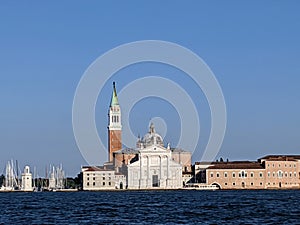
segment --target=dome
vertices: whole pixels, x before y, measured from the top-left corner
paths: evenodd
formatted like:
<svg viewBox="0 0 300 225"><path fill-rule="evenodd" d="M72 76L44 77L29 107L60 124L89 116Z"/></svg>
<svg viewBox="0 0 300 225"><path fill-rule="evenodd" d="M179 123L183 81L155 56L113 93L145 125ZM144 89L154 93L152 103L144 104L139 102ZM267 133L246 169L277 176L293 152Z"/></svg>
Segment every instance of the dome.
<svg viewBox="0 0 300 225"><path fill-rule="evenodd" d="M142 139L138 141L137 145L144 148L149 146L156 145L163 146L163 140L161 136L157 133L155 131L154 125L155 124L151 123L149 131Z"/></svg>

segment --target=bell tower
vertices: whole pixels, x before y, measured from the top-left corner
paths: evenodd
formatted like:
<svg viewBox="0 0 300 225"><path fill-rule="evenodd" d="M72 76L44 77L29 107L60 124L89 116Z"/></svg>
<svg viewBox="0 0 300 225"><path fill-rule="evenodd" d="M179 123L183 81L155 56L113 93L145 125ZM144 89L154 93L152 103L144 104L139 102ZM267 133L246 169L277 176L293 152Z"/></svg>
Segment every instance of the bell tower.
<svg viewBox="0 0 300 225"><path fill-rule="evenodd" d="M113 91L109 109L108 118L109 116L108 129L108 158L109 162L113 162L113 152L117 151L122 149L122 135L121 114L121 110L118 101L118 99L115 84L115 82L113 82Z"/></svg>

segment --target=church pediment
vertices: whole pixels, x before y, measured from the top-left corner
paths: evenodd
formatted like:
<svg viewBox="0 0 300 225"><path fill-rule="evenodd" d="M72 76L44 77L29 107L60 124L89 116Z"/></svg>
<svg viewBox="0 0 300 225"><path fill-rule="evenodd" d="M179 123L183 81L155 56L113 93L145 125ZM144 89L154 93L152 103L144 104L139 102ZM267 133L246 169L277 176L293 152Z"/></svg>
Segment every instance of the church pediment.
<svg viewBox="0 0 300 225"><path fill-rule="evenodd" d="M143 149L138 150L142 153L156 153L154 152L161 153L169 153L170 151L171 150L167 149L164 147L158 146L156 145L152 145L147 147Z"/></svg>

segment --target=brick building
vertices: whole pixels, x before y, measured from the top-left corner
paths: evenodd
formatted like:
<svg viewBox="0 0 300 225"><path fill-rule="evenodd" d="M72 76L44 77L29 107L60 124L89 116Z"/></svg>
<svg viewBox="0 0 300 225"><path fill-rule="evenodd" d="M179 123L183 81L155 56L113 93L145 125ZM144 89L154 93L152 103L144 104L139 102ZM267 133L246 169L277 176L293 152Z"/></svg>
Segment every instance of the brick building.
<svg viewBox="0 0 300 225"><path fill-rule="evenodd" d="M195 169L197 168L196 165L202 165L202 169L195 170L196 174L196 178L204 180L208 184L215 184L221 189L283 189L300 188L300 156L271 155L259 159L255 162L246 161L224 162L214 162L210 164L198 163L195 164Z"/></svg>

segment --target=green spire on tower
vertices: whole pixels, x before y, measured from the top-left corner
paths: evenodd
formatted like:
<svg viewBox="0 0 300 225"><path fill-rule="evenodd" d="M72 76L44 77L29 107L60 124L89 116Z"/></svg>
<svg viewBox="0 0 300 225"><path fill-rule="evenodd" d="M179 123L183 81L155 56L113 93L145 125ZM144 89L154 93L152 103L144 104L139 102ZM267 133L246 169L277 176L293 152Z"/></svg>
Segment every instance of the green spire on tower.
<svg viewBox="0 0 300 225"><path fill-rule="evenodd" d="M111 101L110 106L114 106L119 105L118 100L116 89L115 84L115 82L113 82L113 91Z"/></svg>

